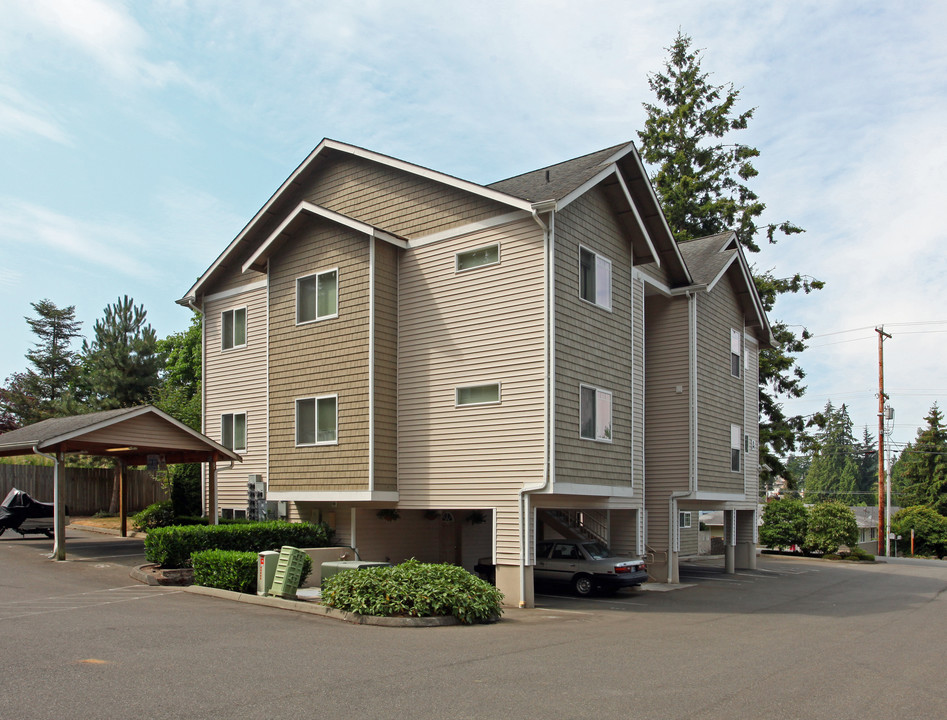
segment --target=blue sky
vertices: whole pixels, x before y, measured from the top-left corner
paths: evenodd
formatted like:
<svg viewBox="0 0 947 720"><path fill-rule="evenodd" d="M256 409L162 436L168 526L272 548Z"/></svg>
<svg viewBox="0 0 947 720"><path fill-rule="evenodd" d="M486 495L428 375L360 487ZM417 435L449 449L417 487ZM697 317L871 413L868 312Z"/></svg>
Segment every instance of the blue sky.
<svg viewBox="0 0 947 720"><path fill-rule="evenodd" d="M767 221L791 220L808 230L750 258L781 276L801 271L829 283L818 295L779 301L774 317L817 334L803 358L810 390L806 399L786 403L789 412L812 413L829 401L848 404L855 424L877 430L877 324L895 336L885 344L886 383L897 413L894 440L910 440L934 399L947 406L947 313L941 300L947 268L942 181L947 162L943 131L947 108L947 4L935 1L893 2L626 1L330 2L103 2L99 0L0 0L0 337L0 380L26 367L29 303L48 298L61 306L74 305L88 335L106 305L125 293L144 304L160 337L187 327L189 313L174 303L322 137L339 139L483 184L628 140L643 126L648 73L661 69L665 53L679 27L704 51L703 68L740 89L743 107L756 107L755 118L737 140L761 149L755 188L768 206Z"/></svg>

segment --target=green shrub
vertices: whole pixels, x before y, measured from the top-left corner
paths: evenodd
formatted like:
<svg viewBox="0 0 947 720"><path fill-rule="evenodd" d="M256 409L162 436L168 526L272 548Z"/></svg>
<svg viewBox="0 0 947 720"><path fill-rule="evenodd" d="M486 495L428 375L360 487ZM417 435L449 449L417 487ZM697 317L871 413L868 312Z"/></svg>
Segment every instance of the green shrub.
<svg viewBox="0 0 947 720"><path fill-rule="evenodd" d="M762 524L759 530L759 539L761 544L767 547L779 550L785 548L802 545L806 535L808 519L808 511L801 500L790 498L782 498L767 503L763 509Z"/></svg>
<svg viewBox="0 0 947 720"><path fill-rule="evenodd" d="M911 529L915 531L914 551L916 555L935 555L942 558L947 552L947 517L942 516L933 509L926 506L913 506L900 509L893 517L890 530L903 537L899 544L900 548L910 550Z"/></svg>
<svg viewBox="0 0 947 720"><path fill-rule="evenodd" d="M170 494L175 516L195 516L201 513L201 465L197 463L189 463L187 464L174 464L169 467Z"/></svg>
<svg viewBox="0 0 947 720"><path fill-rule="evenodd" d="M875 556L867 552L856 545L850 548L850 552L846 558L850 560L865 561L875 561Z"/></svg>
<svg viewBox="0 0 947 720"><path fill-rule="evenodd" d="M191 563L194 569L194 582L199 585L244 593L256 592L258 553L224 550L204 550L191 553ZM313 564L312 557L305 555L299 585L303 584L312 572Z"/></svg>
<svg viewBox="0 0 947 720"><path fill-rule="evenodd" d="M191 556L191 563L194 569L194 582L198 585L244 593L255 593L257 574L257 557L256 553L225 550L205 550L194 552Z"/></svg>
<svg viewBox="0 0 947 720"><path fill-rule="evenodd" d="M377 567L343 572L325 580L322 585L322 601L324 605L364 615L421 617L452 615L465 624L494 621L502 613L501 604L503 596L495 587L457 566L421 563L413 558L395 567Z"/></svg>
<svg viewBox="0 0 947 720"><path fill-rule="evenodd" d="M807 531L804 545L807 551L828 554L834 554L842 544L851 547L857 546L858 534L857 522L853 511L843 503L836 501L828 501L813 506L809 512Z"/></svg>
<svg viewBox="0 0 947 720"><path fill-rule="evenodd" d="M192 552L211 549L228 550L258 553L267 550L277 550L285 545L299 548L328 546L332 539L332 531L326 524L292 523L284 521L274 521L229 525L187 526L154 528L148 532L144 543L146 560L166 568L189 567Z"/></svg>
<svg viewBox="0 0 947 720"><path fill-rule="evenodd" d="M135 530L145 532L157 528L166 527L174 523L174 515L171 500L165 500L152 504L132 517L132 525Z"/></svg>

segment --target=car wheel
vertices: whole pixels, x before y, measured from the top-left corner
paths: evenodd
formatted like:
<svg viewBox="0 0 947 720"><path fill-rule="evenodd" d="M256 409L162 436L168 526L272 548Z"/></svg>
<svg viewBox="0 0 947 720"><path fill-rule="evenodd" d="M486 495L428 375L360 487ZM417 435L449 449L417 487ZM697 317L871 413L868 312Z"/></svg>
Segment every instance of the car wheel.
<svg viewBox="0 0 947 720"><path fill-rule="evenodd" d="M7 526L0 526L0 535L4 535L3 534L7 528L5 527Z"/></svg>
<svg viewBox="0 0 947 720"><path fill-rule="evenodd" d="M574 591L577 595L585 597L591 595L594 589L592 578L588 575L581 574L574 577L572 581L572 586Z"/></svg>

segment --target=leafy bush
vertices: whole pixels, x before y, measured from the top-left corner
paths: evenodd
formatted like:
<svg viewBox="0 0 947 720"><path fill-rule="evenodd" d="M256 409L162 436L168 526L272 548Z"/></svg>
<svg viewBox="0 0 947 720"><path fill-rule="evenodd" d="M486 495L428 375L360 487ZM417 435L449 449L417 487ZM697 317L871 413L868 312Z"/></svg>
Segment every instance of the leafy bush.
<svg viewBox="0 0 947 720"><path fill-rule="evenodd" d="M132 517L132 526L137 531L146 531L171 525L174 521L174 516L172 503L169 499L152 504Z"/></svg>
<svg viewBox="0 0 947 720"><path fill-rule="evenodd" d="M292 523L284 521L273 521L230 525L187 526L154 528L148 532L144 543L146 560L166 568L189 567L192 552L211 549L230 550L258 553L267 550L277 550L285 544L299 548L328 546L332 538L332 531L326 524Z"/></svg>
<svg viewBox="0 0 947 720"><path fill-rule="evenodd" d="M191 562L194 569L194 582L199 585L244 593L256 592L258 553L223 550L204 550L192 553ZM302 585L312 572L313 563L311 556L305 555L299 584Z"/></svg>
<svg viewBox="0 0 947 720"><path fill-rule="evenodd" d="M170 494L175 516L195 516L201 514L201 465L198 463L172 464L169 469Z"/></svg>
<svg viewBox="0 0 947 720"><path fill-rule="evenodd" d="M851 547L857 546L858 533L857 522L853 511L841 502L831 501L814 505L809 512L807 531L804 543L805 549L810 552L821 552L825 554L834 554L842 544Z"/></svg>
<svg viewBox="0 0 947 720"><path fill-rule="evenodd" d="M395 567L377 567L343 572L325 580L322 585L322 601L324 605L364 615L422 617L452 615L465 624L494 621L502 612L501 605L504 596L495 587L457 566L421 563L413 558Z"/></svg>
<svg viewBox="0 0 947 720"><path fill-rule="evenodd" d="M898 535L902 535L900 546L910 548L910 537L912 528L915 534L914 550L916 555L935 555L942 558L947 552L947 517L942 516L933 509L926 506L911 506L900 510L892 517L891 530Z"/></svg>
<svg viewBox="0 0 947 720"><path fill-rule="evenodd" d="M198 585L244 593L255 593L257 574L257 557L256 553L224 550L205 550L194 552L191 556L191 563L194 569L194 582Z"/></svg>
<svg viewBox="0 0 947 720"><path fill-rule="evenodd" d="M759 539L761 544L769 548L780 549L802 545L806 536L808 520L808 512L802 501L794 498L783 498L767 503L763 510L762 523L759 532Z"/></svg>
<svg viewBox="0 0 947 720"><path fill-rule="evenodd" d="M875 556L865 551L856 545L852 546L846 559L861 561L875 561Z"/></svg>

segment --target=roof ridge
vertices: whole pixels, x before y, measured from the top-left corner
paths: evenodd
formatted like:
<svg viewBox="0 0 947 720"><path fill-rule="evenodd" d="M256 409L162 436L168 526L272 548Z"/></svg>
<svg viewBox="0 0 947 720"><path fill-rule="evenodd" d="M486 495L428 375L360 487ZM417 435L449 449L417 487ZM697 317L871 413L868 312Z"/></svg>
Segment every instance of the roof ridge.
<svg viewBox="0 0 947 720"><path fill-rule="evenodd" d="M552 164L500 179L486 185L486 187L491 187L494 185L513 180L528 175L546 170L550 170L559 166L578 161L584 158L610 151L614 151L627 146L634 141L627 141L609 147L596 150Z"/></svg>

